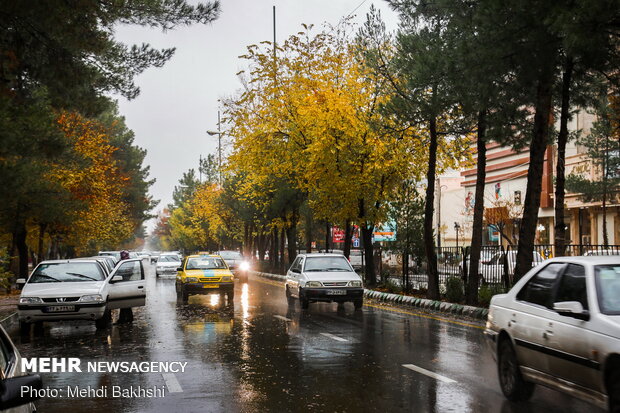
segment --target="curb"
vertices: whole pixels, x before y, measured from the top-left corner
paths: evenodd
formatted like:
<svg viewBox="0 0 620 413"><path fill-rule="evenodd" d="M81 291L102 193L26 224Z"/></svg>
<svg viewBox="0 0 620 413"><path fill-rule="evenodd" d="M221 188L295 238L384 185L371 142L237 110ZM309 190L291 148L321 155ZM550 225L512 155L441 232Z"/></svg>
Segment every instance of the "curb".
<svg viewBox="0 0 620 413"><path fill-rule="evenodd" d="M368 289L364 289L364 297L374 299L378 301L388 302L411 307L425 309L483 320L487 320L488 310L489 309L445 302L432 300L397 294L389 293ZM286 281L285 276L275 274L258 272L254 271L255 275L280 281Z"/></svg>

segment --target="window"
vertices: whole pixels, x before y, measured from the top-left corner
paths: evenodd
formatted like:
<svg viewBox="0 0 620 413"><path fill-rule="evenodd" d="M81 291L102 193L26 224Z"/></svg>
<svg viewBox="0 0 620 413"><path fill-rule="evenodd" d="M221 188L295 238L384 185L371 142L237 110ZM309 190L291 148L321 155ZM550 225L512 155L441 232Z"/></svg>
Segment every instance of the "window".
<svg viewBox="0 0 620 413"><path fill-rule="evenodd" d="M540 271L534 275L520 291L517 295L517 300L523 301L534 304L540 305L548 308L552 308L552 293L553 287L558 276L566 265L562 263L553 263L546 266Z"/></svg>
<svg viewBox="0 0 620 413"><path fill-rule="evenodd" d="M595 277L598 300L600 309L603 314L610 315L620 315L620 265L601 265L595 267Z"/></svg>
<svg viewBox="0 0 620 413"><path fill-rule="evenodd" d="M343 256L326 256L324 257L309 257L306 261L304 272L321 271L352 271L351 267L347 259Z"/></svg>
<svg viewBox="0 0 620 413"><path fill-rule="evenodd" d="M138 281L143 279L142 271L141 266L139 261L135 261L131 262L127 262L120 265L115 275L119 275L123 277L123 281Z"/></svg>
<svg viewBox="0 0 620 413"><path fill-rule="evenodd" d="M301 271L301 267L302 257L297 257L291 266L291 271L296 270L297 270Z"/></svg>
<svg viewBox="0 0 620 413"><path fill-rule="evenodd" d="M106 278L100 266L97 262L63 262L57 263L42 264L38 266L28 281L30 283L70 282L95 281L102 281Z"/></svg>
<svg viewBox="0 0 620 413"><path fill-rule="evenodd" d="M193 270L197 269L201 270L218 269L228 269L223 259L216 257L201 257L199 258L189 258L186 265L185 270Z"/></svg>
<svg viewBox="0 0 620 413"><path fill-rule="evenodd" d="M566 270L561 279L555 302L573 301L577 301L581 303L584 309L588 309L587 292L586 286L585 269L583 266L575 264L568 264Z"/></svg>

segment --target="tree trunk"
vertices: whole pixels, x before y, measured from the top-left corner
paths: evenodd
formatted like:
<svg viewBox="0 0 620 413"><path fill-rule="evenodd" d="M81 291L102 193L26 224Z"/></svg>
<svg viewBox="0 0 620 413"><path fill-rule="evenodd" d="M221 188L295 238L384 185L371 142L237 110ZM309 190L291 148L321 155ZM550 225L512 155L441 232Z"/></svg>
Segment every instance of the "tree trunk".
<svg viewBox="0 0 620 413"><path fill-rule="evenodd" d="M530 149L530 160L523 214L519 234L518 249L514 273L513 284L529 271L532 267L535 234L537 225L542 185L544 158L550 127L550 120L552 100L552 68L545 68L538 79L533 134Z"/></svg>
<svg viewBox="0 0 620 413"><path fill-rule="evenodd" d="M285 243L287 230L283 227L280 234L280 268L278 269L282 270L284 267L286 262L285 255Z"/></svg>
<svg viewBox="0 0 620 413"><path fill-rule="evenodd" d="M608 144L609 138L605 136L605 153L603 161L603 194L602 198L603 226L603 243L605 248L607 248L609 244L609 240L607 228L607 211L608 183L608 161L609 153Z"/></svg>
<svg viewBox="0 0 620 413"><path fill-rule="evenodd" d="M275 270L279 268L278 252L278 230L275 226L272 230L271 237L271 243L270 260L271 270Z"/></svg>
<svg viewBox="0 0 620 413"><path fill-rule="evenodd" d="M470 250L469 273L467 280L467 290L466 303L469 305L476 305L478 301L479 267L480 256L482 244L482 232L484 212L484 195L486 175L486 110L479 111L477 125L477 168L473 225L471 246Z"/></svg>
<svg viewBox="0 0 620 413"><path fill-rule="evenodd" d="M36 264L37 264L44 260L44 237L47 225L42 223L42 224L39 225L38 248L37 246L37 259Z"/></svg>
<svg viewBox="0 0 620 413"><path fill-rule="evenodd" d="M436 119L431 117L429 124L430 145L429 146L429 163L427 173L427 183L424 218L424 231L423 236L427 261L428 284L427 297L434 300L439 299L439 280L437 268L437 260L433 232L433 222L434 200L437 151L438 144L437 140Z"/></svg>
<svg viewBox="0 0 620 413"><path fill-rule="evenodd" d="M325 251L323 252L329 252L330 246L330 226L329 222L326 222L325 227Z"/></svg>
<svg viewBox="0 0 620 413"><path fill-rule="evenodd" d="M312 215L310 211L308 211L306 217L305 225L306 227L306 252L311 254L312 250L312 228L313 224Z"/></svg>
<svg viewBox="0 0 620 413"><path fill-rule="evenodd" d="M287 230L288 252L288 262L286 263L286 267L290 266L295 258L297 254L297 227L299 219L299 215L298 211L294 211L291 215L289 228L288 226Z"/></svg>
<svg viewBox="0 0 620 413"><path fill-rule="evenodd" d="M243 245L243 249L242 247L243 254L246 258L251 255L250 252L251 249L249 243L250 245L249 238L249 225L247 221L245 221L244 224L244 232Z"/></svg>
<svg viewBox="0 0 620 413"><path fill-rule="evenodd" d="M573 67L573 63L572 58L567 58L562 79L562 96L560 122L560 130L558 135L557 150L556 180L554 201L555 213L554 247L555 251L554 256L564 256L566 243L566 226L564 216L565 184L565 165L566 147L569 135L568 128L568 123L570 115L570 90Z"/></svg>
<svg viewBox="0 0 620 413"><path fill-rule="evenodd" d="M262 228L259 230L258 239L258 240L259 261L264 264L265 258L266 245L265 240L265 235Z"/></svg>
<svg viewBox="0 0 620 413"><path fill-rule="evenodd" d="M345 223L345 229L344 250L344 254L347 259L350 257L350 254L352 242L352 237L353 233L352 229L351 220L347 219Z"/></svg>
<svg viewBox="0 0 620 413"><path fill-rule="evenodd" d="M26 241L27 231L24 222L18 222L16 229L13 235L14 239L13 241L16 247L18 254L18 272L19 278L28 278L28 249Z"/></svg>
<svg viewBox="0 0 620 413"><path fill-rule="evenodd" d="M367 286L371 287L376 285L376 276L373 251L372 236L374 230L374 226L369 223L365 223L361 225L362 239L364 251L365 261L365 269L364 273L365 277L365 282Z"/></svg>

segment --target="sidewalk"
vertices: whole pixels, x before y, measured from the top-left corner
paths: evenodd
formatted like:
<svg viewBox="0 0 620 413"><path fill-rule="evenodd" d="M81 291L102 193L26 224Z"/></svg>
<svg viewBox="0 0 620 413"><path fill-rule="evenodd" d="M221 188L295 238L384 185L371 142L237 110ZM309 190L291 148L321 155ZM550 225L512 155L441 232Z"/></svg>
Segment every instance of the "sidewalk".
<svg viewBox="0 0 620 413"><path fill-rule="evenodd" d="M18 305L20 294L13 294L11 295L0 295L0 324L5 330L10 328L17 320L17 303Z"/></svg>
<svg viewBox="0 0 620 413"><path fill-rule="evenodd" d="M415 297L389 293L368 289L364 289L364 296L365 298L396 305L440 312L453 315L459 317L471 318L479 320L486 320L489 309L458 304ZM254 271L256 275L280 281L284 281L286 277L282 275L258 272Z"/></svg>

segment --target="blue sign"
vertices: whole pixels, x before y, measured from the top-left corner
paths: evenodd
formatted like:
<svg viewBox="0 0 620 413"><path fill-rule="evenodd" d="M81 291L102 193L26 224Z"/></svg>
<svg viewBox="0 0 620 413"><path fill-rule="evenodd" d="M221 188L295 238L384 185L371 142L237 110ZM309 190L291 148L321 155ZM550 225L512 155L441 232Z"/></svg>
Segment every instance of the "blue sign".
<svg viewBox="0 0 620 413"><path fill-rule="evenodd" d="M360 246L360 242L359 238L354 238L353 241L353 247L355 248L359 248Z"/></svg>

